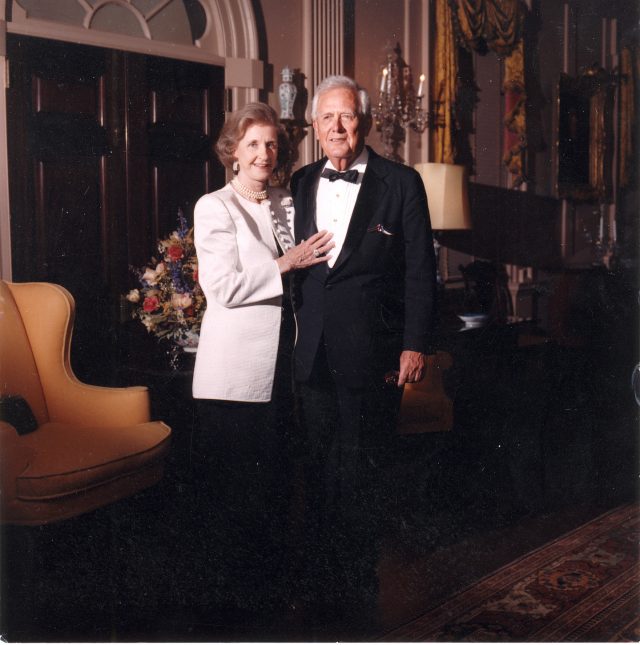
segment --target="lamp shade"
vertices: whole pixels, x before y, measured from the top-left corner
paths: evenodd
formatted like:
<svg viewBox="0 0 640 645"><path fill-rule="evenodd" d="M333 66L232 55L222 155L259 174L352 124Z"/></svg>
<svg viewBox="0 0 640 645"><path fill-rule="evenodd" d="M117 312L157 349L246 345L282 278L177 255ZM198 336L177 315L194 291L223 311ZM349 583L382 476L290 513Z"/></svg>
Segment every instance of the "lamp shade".
<svg viewBox="0 0 640 645"><path fill-rule="evenodd" d="M468 195L466 170L464 166L442 163L421 163L414 166L421 176L425 186L432 229L437 230L468 230L472 228Z"/></svg>

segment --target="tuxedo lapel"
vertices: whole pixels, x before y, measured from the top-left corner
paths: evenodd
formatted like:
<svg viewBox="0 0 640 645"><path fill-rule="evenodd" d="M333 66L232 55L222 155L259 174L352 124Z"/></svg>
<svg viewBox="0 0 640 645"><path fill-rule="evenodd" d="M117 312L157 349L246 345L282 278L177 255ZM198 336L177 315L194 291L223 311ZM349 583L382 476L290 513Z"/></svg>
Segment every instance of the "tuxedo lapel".
<svg viewBox="0 0 640 645"><path fill-rule="evenodd" d="M296 242L300 243L303 239L307 239L317 232L316 215L316 195L319 178L326 159L323 159L314 166L301 180L299 189L301 197L302 207L301 215L296 212L297 223L295 233Z"/></svg>
<svg viewBox="0 0 640 645"><path fill-rule="evenodd" d="M335 273L348 259L351 254L360 244L377 206L381 203L382 197L388 188L384 177L384 173L377 162L378 156L369 148L369 157L359 193L356 201L342 249L330 273Z"/></svg>

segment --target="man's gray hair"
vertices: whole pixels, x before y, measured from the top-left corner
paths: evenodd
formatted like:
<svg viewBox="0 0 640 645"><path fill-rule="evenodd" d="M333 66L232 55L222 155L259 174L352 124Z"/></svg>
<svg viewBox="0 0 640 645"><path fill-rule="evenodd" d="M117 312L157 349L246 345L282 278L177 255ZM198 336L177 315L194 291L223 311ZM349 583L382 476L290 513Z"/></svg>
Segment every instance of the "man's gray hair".
<svg viewBox="0 0 640 645"><path fill-rule="evenodd" d="M354 80L346 76L338 75L333 75L325 78L317 87L312 100L311 113L312 120L316 119L317 115L317 108L319 97L324 93L331 90L342 88L352 91L357 97L357 106L359 116L370 117L371 111L370 100L368 92L357 84Z"/></svg>

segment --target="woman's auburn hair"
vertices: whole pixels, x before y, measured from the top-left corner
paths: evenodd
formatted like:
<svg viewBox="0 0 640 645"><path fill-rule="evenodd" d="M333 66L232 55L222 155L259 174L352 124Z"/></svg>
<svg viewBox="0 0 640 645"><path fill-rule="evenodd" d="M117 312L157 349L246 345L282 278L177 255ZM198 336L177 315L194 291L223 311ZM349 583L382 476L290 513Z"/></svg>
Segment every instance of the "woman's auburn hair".
<svg viewBox="0 0 640 645"><path fill-rule="evenodd" d="M250 126L254 125L267 125L274 126L278 133L278 168L286 163L289 153L289 141L276 113L272 107L262 102L249 103L230 114L224 123L214 149L221 163L228 168L232 168L233 163L236 159L235 154L238 144Z"/></svg>

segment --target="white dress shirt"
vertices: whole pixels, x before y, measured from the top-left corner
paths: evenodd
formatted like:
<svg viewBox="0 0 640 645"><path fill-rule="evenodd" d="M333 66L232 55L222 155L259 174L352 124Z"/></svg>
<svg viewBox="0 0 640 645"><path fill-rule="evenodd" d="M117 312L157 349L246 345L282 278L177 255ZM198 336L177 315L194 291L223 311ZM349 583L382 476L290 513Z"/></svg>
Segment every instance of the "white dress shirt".
<svg viewBox="0 0 640 645"><path fill-rule="evenodd" d="M326 230L334 234L332 240L335 244L335 248L330 251L331 259L326 263L331 267L333 267L344 243L352 214L361 185L368 159L368 151L365 147L362 152L348 168L358 170L359 174L357 183L353 183L342 180L329 181L329 179L321 177L318 186L316 198L316 223L318 231ZM329 160L324 169L337 170Z"/></svg>

